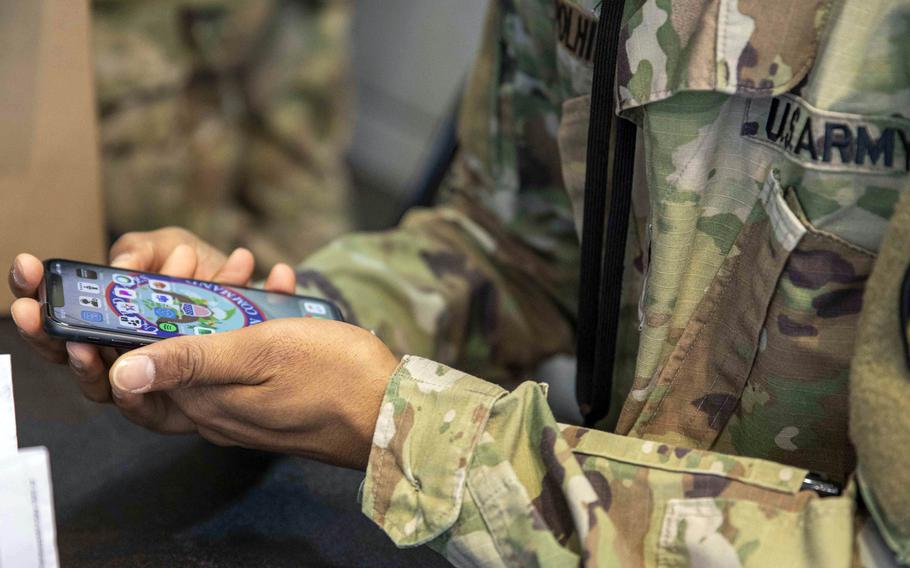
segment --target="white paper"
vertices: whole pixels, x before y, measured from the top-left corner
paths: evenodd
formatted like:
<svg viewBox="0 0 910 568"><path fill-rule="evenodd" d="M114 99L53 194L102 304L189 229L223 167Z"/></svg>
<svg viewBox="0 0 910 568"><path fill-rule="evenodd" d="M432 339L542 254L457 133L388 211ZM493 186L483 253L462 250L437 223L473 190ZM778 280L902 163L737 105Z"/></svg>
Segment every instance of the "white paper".
<svg viewBox="0 0 910 568"><path fill-rule="evenodd" d="M56 533L48 450L43 447L18 449L10 359L10 355L0 355L0 568L57 568L59 564L56 543Z"/></svg>
<svg viewBox="0 0 910 568"><path fill-rule="evenodd" d="M11 372L10 355L0 355L0 458L17 454L18 446Z"/></svg>
<svg viewBox="0 0 910 568"><path fill-rule="evenodd" d="M0 458L0 568L57 568L59 564L56 543L56 534L49 464L49 455L45 447L21 449L17 454Z"/></svg>

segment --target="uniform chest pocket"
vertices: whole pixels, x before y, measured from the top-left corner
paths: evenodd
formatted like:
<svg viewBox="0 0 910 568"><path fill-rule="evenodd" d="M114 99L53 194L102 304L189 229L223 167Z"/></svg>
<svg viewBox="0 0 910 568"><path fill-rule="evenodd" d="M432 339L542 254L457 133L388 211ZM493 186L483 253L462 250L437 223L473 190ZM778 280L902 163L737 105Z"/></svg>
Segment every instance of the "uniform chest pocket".
<svg viewBox="0 0 910 568"><path fill-rule="evenodd" d="M875 255L812 227L805 218L793 191L783 192L776 175L771 174L762 189L761 198L657 378L657 383L632 428L633 435L659 439L672 431L675 442L717 451L764 458L845 478L855 465L847 433L847 402L848 374L864 289Z"/></svg>
<svg viewBox="0 0 910 568"><path fill-rule="evenodd" d="M829 474L842 481L854 470L855 458L848 435L848 378L866 283L875 260L874 254L806 224L806 233L787 258L768 307L766 319L759 336L758 349L738 404L714 446L717 451L747 455L761 455L766 458ZM787 200L799 207L792 193Z"/></svg>

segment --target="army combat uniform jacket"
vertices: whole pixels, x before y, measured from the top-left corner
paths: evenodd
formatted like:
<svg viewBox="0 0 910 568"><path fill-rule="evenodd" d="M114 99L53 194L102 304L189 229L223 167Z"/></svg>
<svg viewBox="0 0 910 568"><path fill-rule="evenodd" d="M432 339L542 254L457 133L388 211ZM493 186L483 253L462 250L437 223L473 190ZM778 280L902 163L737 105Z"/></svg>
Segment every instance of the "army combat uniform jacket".
<svg viewBox="0 0 910 568"><path fill-rule="evenodd" d="M572 350L597 4L594 0L501 0L491 3L485 34L461 110L460 149L442 205L412 213L394 231L345 237L316 254L299 267L299 292L326 296L340 304L352 322L371 329L405 356L392 378L381 407L362 496L363 509L400 547L428 543L457 565L482 565L841 566L910 558L906 542L874 505L857 506L856 456L848 433L848 382L866 284L910 171L910 79L906 71L910 3L878 0L636 0L627 2L618 51L616 111L639 126L612 412L594 429L560 425L546 406L546 387L529 381L507 391L549 355ZM824 498L799 488L810 469L846 484L844 496Z"/></svg>

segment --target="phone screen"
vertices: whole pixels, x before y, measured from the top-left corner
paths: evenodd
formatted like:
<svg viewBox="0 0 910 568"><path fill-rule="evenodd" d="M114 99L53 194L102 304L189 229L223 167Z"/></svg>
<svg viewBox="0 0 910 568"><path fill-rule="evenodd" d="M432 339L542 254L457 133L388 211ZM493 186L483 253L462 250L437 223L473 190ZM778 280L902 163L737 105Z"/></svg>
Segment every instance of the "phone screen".
<svg viewBox="0 0 910 568"><path fill-rule="evenodd" d="M55 319L68 324L102 330L140 334L158 338L166 338L181 335L202 335L238 329L276 318L297 317L343 320L333 304L322 299L273 293L255 289L223 285L194 279L178 278L60 260L50 262L50 271L61 277L53 298L49 298Z"/></svg>

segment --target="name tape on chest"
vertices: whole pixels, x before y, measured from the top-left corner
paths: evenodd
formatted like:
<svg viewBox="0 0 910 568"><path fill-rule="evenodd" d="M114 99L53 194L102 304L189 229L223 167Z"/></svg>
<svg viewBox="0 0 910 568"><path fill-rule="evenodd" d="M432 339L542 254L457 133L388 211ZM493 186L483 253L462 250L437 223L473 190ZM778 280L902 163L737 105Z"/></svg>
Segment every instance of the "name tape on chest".
<svg viewBox="0 0 910 568"><path fill-rule="evenodd" d="M593 63L598 23L598 19L596 15L576 4L567 0L555 0L557 37L559 44L575 57L587 63Z"/></svg>
<svg viewBox="0 0 910 568"><path fill-rule="evenodd" d="M806 168L845 172L885 174L910 172L910 120L896 117L869 116L825 111L815 108L796 95L786 94L774 98L749 100L746 105L740 133L745 138L771 147L781 152L788 158Z"/></svg>

